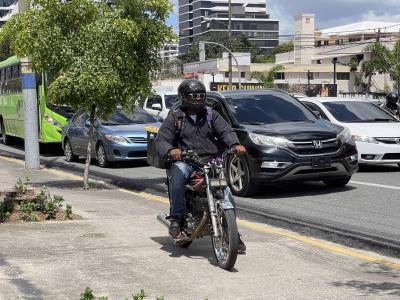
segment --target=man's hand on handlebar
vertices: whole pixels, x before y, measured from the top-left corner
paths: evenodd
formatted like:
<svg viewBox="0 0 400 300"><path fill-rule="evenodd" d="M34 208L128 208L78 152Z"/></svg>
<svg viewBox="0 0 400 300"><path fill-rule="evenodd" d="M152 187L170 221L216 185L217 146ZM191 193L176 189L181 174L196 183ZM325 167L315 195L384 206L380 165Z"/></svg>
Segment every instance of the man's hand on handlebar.
<svg viewBox="0 0 400 300"><path fill-rule="evenodd" d="M180 160L181 160L182 156L182 150L177 148L174 148L169 151L169 155L172 159L177 161Z"/></svg>
<svg viewBox="0 0 400 300"><path fill-rule="evenodd" d="M238 155L242 154L247 152L246 148L242 145L234 145L233 148L234 152Z"/></svg>

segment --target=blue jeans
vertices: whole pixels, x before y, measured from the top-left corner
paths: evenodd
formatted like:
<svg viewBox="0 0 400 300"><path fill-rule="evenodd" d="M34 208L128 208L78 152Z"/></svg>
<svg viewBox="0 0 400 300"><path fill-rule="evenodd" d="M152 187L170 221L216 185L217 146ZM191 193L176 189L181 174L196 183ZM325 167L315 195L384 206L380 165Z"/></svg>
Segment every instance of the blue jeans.
<svg viewBox="0 0 400 300"><path fill-rule="evenodd" d="M178 161L173 164L169 170L168 174L169 178L169 194L171 201L171 217L180 220L184 217L185 211L185 185L189 182L191 174L199 170L199 168L195 166L186 163L182 161ZM234 207L236 207L230 190L228 186L224 192L225 198Z"/></svg>

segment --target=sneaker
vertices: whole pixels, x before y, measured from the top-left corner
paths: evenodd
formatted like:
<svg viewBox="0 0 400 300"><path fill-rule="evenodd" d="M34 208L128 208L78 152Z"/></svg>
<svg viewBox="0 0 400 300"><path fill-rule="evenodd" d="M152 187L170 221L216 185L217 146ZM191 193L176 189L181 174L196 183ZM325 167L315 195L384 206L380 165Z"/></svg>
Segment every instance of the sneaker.
<svg viewBox="0 0 400 300"><path fill-rule="evenodd" d="M177 220L173 219L171 219L171 222L169 228L169 234L172 238L177 239L178 239L181 233L181 229L180 224Z"/></svg>
<svg viewBox="0 0 400 300"><path fill-rule="evenodd" d="M238 245L238 254L242 254L242 255L246 254L246 246L244 242L242 241L241 236L239 233L238 240L239 238Z"/></svg>

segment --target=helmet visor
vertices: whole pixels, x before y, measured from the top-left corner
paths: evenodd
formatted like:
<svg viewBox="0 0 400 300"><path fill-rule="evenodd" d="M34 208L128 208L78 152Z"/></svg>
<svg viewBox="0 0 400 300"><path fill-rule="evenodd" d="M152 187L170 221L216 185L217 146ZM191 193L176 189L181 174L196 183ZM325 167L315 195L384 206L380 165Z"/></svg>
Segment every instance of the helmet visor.
<svg viewBox="0 0 400 300"><path fill-rule="evenodd" d="M186 99L192 101L204 101L206 97L206 94L204 93L189 93L186 95Z"/></svg>

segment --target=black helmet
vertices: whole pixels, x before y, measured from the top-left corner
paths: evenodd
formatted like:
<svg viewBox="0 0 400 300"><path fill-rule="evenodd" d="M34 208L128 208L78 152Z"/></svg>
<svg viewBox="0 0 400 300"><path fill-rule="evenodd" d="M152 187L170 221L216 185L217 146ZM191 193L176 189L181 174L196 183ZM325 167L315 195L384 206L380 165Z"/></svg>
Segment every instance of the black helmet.
<svg viewBox="0 0 400 300"><path fill-rule="evenodd" d="M189 79L191 80L186 80L182 82L178 88L178 97L182 104L181 107L184 109L197 113L205 109L206 105L206 89L204 85L201 81L193 79Z"/></svg>
<svg viewBox="0 0 400 300"><path fill-rule="evenodd" d="M392 92L392 93L387 94L386 99L386 106L390 109L396 110L397 108L398 95L397 94Z"/></svg>

